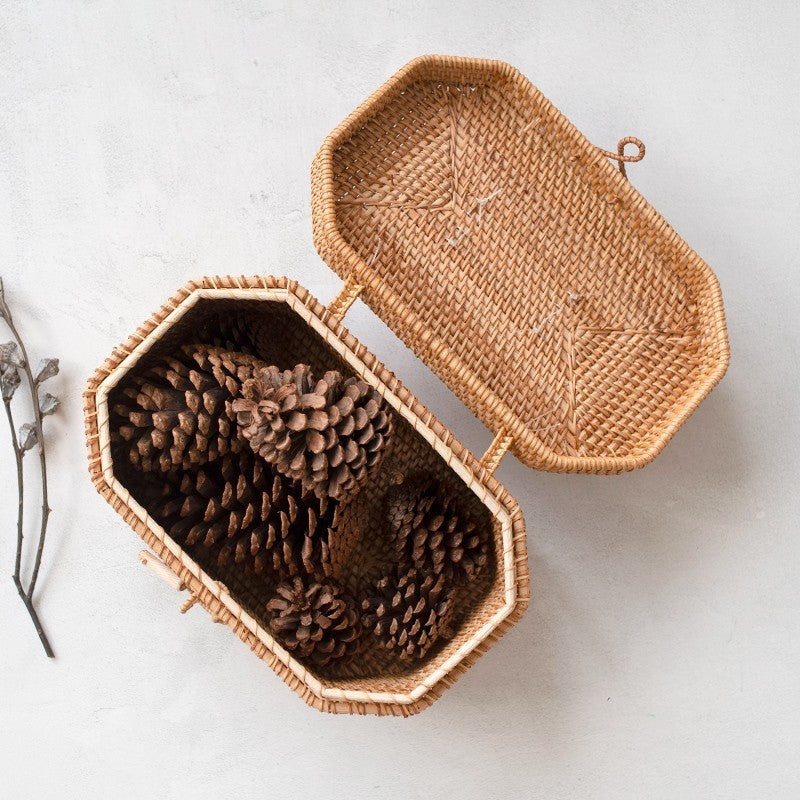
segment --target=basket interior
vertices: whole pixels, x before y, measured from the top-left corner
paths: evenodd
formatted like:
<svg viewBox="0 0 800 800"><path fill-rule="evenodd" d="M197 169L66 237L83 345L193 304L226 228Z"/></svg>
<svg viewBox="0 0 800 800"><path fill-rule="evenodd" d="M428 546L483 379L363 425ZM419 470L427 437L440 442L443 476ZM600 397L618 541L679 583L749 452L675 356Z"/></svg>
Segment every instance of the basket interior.
<svg viewBox="0 0 800 800"><path fill-rule="evenodd" d="M385 492L397 475L424 471L459 491L459 498L479 524L492 527L494 544L489 563L473 582L459 590L454 638L437 643L422 660L410 665L398 661L379 645L365 647L356 659L343 665L310 670L327 685L371 691L409 693L419 682L420 677L438 667L480 627L505 604L502 572L497 566L503 558L500 525L487 508L401 415L395 414L395 432L377 475L351 502L343 522L343 539L358 539L346 562L340 579L354 595L358 595L388 570L393 557L384 536L382 508ZM256 354L284 370L302 362L310 365L317 375L334 368L345 374L354 374L336 352L286 304L279 301L202 299L160 339L110 393L109 403L112 407L127 378L146 370L155 360L189 342L210 341L221 320L230 315L241 316L256 333ZM237 601L268 630L264 607L275 589L265 578L246 573L233 563L221 569L199 549L191 554L212 578L223 582ZM140 473L129 464L122 451L112 451L115 475L141 504L148 505L148 488Z"/></svg>
<svg viewBox="0 0 800 800"><path fill-rule="evenodd" d="M336 230L387 291L382 300L366 291L365 299L495 432L512 420L535 442L559 456L590 458L638 457L651 452L680 414L686 414L710 387L703 388L728 355L716 280L710 270L617 173L614 167L516 70L498 62L429 57L413 63L362 106L332 136L332 188ZM322 253L342 274L350 270L345 259ZM544 466L536 454L518 452L531 466Z"/></svg>

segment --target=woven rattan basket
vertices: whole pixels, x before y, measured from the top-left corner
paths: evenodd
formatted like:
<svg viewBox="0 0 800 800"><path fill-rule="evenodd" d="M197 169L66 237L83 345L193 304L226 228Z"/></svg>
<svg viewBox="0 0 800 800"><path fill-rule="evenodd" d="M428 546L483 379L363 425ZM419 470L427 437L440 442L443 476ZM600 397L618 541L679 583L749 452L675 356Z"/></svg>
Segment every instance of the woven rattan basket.
<svg viewBox="0 0 800 800"><path fill-rule="evenodd" d="M84 395L91 473L98 490L149 545L141 559L176 588L190 591L182 611L198 603L235 632L307 702L322 711L412 715L431 703L523 613L529 596L524 524L517 504L491 475L508 449L530 466L550 470L613 474L651 461L726 370L728 350L720 292L714 274L613 167L607 155L622 165L644 154L609 154L593 146L516 70L500 62L426 56L407 65L328 136L311 168L314 240L322 257L346 281L340 295L325 309L295 282L282 278L209 278L184 286L94 374ZM423 468L462 487L493 533L491 565L462 600L454 636L413 668L403 670L367 652L358 666L343 674L309 670L281 647L265 628L263 591L235 571L218 571L193 559L152 519L130 475L114 455L109 432L109 405L121 383L157 356L190 340L197 329L214 325L220 314L255 317L269 340L282 342L281 360L358 374L378 391L398 417L395 440L380 477L359 494L361 507L348 523L361 528L348 580L357 581L373 570L382 533L371 520L393 474ZM478 461L341 324L342 316L360 295L495 434L488 452Z"/></svg>
<svg viewBox="0 0 800 800"><path fill-rule="evenodd" d="M98 490L148 545L141 559L175 588L190 592L182 612L199 602L217 622L225 623L296 692L312 706L329 712L410 715L429 705L524 612L529 596L524 524L517 503L491 476L497 462L491 451L484 462L477 461L338 321L353 298L341 294L327 310L295 282L282 278L209 278L185 285L97 370L90 380L84 398L91 476ZM160 354L172 352L200 329L231 313L256 320L266 341L280 342L280 367L303 361L319 371L330 368L358 375L374 387L395 411L395 433L379 477L360 492L353 504L368 512L381 500L393 475L422 468L435 477L463 485L476 518L484 519L494 535L489 565L460 600L454 636L411 669L403 669L368 651L349 672L317 673L305 667L274 640L264 622L265 587L233 569L221 572L212 565L198 563L153 520L124 461L115 457L110 434L109 412L118 386ZM380 514L354 513L350 524L364 526L350 565L349 581L366 579L380 556Z"/></svg>
<svg viewBox="0 0 800 800"><path fill-rule="evenodd" d="M638 139L622 140L617 155L595 148L520 72L502 62L426 55L405 66L327 137L312 167L312 201L315 243L322 257L509 448L524 463L543 470L614 474L650 462L723 375L729 355L720 290L713 272L626 180L623 162L639 160L645 151ZM637 156L622 155L627 141L639 144ZM607 158L618 160L618 172Z"/></svg>

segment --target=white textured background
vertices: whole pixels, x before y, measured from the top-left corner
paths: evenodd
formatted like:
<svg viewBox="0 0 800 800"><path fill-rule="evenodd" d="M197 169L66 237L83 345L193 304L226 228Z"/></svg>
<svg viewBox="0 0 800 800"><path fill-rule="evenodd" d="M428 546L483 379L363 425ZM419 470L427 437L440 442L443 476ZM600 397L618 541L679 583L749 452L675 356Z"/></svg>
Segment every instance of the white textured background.
<svg viewBox="0 0 800 800"><path fill-rule="evenodd" d="M0 426L0 621L0 796L7 798L356 798L792 798L800 796L800 568L797 450L800 70L800 12L795 2L518 2L278 4L158 1L0 3L0 273L34 355L60 355L64 372L53 384L64 399L63 413L50 424L53 514L39 604L59 659L47 662L11 582L15 493L5 429ZM410 720L334 717L310 710L231 634L197 609L181 618L178 597L137 563L139 540L95 493L86 474L80 392L92 369L185 280L208 273L287 273L327 302L341 285L312 249L308 167L324 135L397 68L424 51L496 57L517 65L592 141L607 148L628 133L644 139L649 155L628 171L634 183L719 274L729 319L733 361L727 376L654 464L635 474L606 478L537 474L508 458L497 475L522 504L528 527L533 600L526 617L429 710ZM491 436L363 305L349 314L350 327L475 451L482 452Z"/></svg>

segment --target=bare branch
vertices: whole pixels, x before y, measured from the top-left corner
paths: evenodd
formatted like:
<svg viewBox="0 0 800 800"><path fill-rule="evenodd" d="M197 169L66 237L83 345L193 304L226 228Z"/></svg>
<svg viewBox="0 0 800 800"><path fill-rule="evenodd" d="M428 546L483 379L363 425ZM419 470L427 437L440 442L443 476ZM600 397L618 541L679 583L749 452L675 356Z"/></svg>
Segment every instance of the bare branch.
<svg viewBox="0 0 800 800"><path fill-rule="evenodd" d="M20 579L15 576L14 581L20 596L29 613L46 654L48 658L54 658L55 654L44 631L36 611L30 598L23 588Z"/></svg>
<svg viewBox="0 0 800 800"><path fill-rule="evenodd" d="M18 580L20 575L23 535L24 491L24 485L22 453L19 447L10 401L4 401L5 410L11 434L12 446L14 454L16 467L18 492L17 543L15 561L14 579Z"/></svg>
<svg viewBox="0 0 800 800"><path fill-rule="evenodd" d="M5 295L3 283L0 277L0 315L12 333L13 341L0 346L0 365L2 388L2 396L10 429L18 481L18 519L14 582L33 623L48 657L54 657L53 651L45 634L33 604L33 595L41 564L49 516L47 474L43 418L58 409L59 400L47 392L40 399L38 391L39 384L58 374L58 359L45 359L40 362L36 377L32 373L24 344L16 328ZM21 575L24 511L24 480L23 455L37 444L38 448L41 477L42 503L38 542L32 575L27 589L23 586ZM25 424L20 427L18 439L11 408L11 401L21 381L20 370L27 380L34 412L34 422Z"/></svg>

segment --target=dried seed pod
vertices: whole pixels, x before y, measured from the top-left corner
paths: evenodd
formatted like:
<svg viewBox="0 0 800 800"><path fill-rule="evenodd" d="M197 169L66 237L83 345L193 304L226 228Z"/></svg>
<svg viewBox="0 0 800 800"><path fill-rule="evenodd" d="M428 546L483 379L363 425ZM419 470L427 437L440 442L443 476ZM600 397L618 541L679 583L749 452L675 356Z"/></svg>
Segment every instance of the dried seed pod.
<svg viewBox="0 0 800 800"><path fill-rule="evenodd" d="M472 580L488 562L490 539L489 529L479 525L460 507L456 496L449 488L426 476L416 475L389 489L386 502L388 534L400 563L434 575L443 575L449 584Z"/></svg>
<svg viewBox="0 0 800 800"><path fill-rule="evenodd" d="M39 399L39 407L42 417L51 415L57 411L61 404L59 398L46 391Z"/></svg>
<svg viewBox="0 0 800 800"><path fill-rule="evenodd" d="M338 586L328 581L311 579L306 581L296 577L292 582L283 583L277 589L276 595L267 603L270 629L285 648L298 657L309 660L313 665L320 667L355 653L358 648L361 628L357 606L354 600Z"/></svg>
<svg viewBox="0 0 800 800"><path fill-rule="evenodd" d="M256 574L279 580L307 573L329 574L331 570L330 546L338 521L338 509L335 503L306 494L284 477L275 473L259 458L246 449L237 455L227 455L195 471L185 473L171 493L154 504L152 513L174 539L191 550L201 550L214 559L219 568L231 563L243 564Z"/></svg>
<svg viewBox="0 0 800 800"><path fill-rule="evenodd" d="M38 366L34 379L35 384L40 384L57 375L59 371L59 359L55 358L47 358L41 360Z"/></svg>
<svg viewBox="0 0 800 800"><path fill-rule="evenodd" d="M375 635L382 645L391 651L401 660L415 660L424 657L432 645L440 638L452 637L451 622L454 609L453 590L446 587L444 575L424 574L413 568L406 572L385 577L376 584L375 591L362 601L362 624L365 630Z"/></svg>
<svg viewBox="0 0 800 800"><path fill-rule="evenodd" d="M112 441L125 452L130 463L146 472L175 472L200 466L226 454L239 452L243 447L231 405L232 399L238 394L242 384L263 363L249 355L224 351L217 348L200 345L189 345L182 348L177 355L165 358L147 371L143 376L135 378L121 389L121 396L112 408Z"/></svg>
<svg viewBox="0 0 800 800"><path fill-rule="evenodd" d="M13 341L0 344L0 370L9 365L21 368L25 366L24 360L21 355L18 344Z"/></svg>
<svg viewBox="0 0 800 800"><path fill-rule="evenodd" d="M21 379L18 368L14 365L8 365L0 363L0 393L4 402L10 402L21 382Z"/></svg>
<svg viewBox="0 0 800 800"><path fill-rule="evenodd" d="M32 423L24 423L20 428L17 436L20 449L23 453L33 448L39 441L39 434L36 425Z"/></svg>
<svg viewBox="0 0 800 800"><path fill-rule="evenodd" d="M328 371L317 381L308 366L300 364L291 371L281 371L273 366L261 369L242 385L242 397L232 403L242 435L248 440L252 449L283 473L320 497L341 498L354 493L380 462L392 430L392 417L377 393L365 382L357 378L345 378L337 371Z"/></svg>

